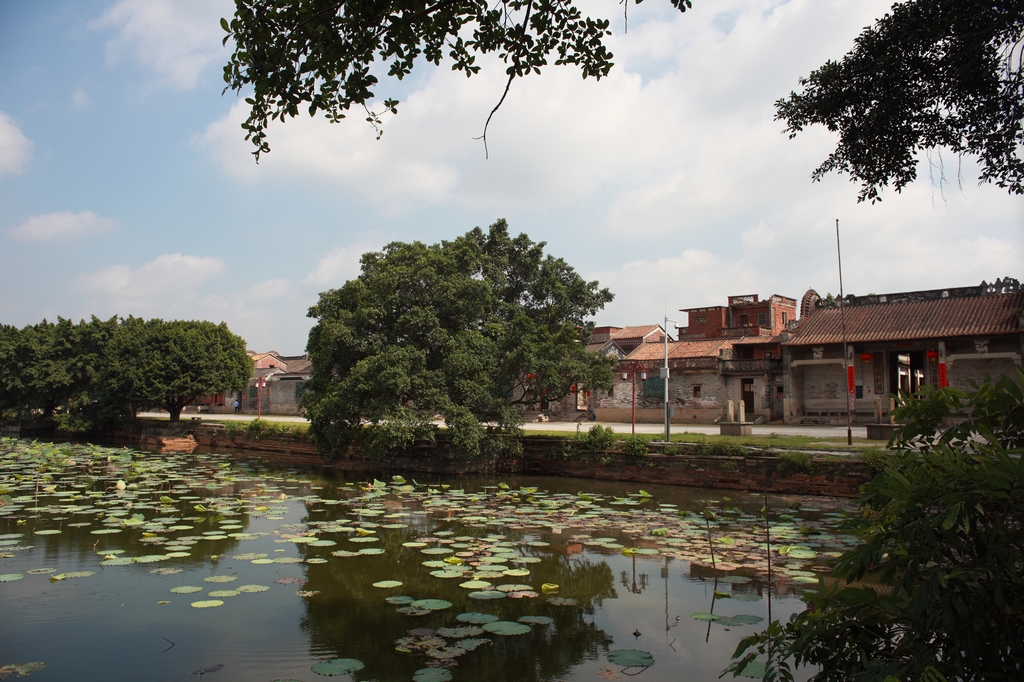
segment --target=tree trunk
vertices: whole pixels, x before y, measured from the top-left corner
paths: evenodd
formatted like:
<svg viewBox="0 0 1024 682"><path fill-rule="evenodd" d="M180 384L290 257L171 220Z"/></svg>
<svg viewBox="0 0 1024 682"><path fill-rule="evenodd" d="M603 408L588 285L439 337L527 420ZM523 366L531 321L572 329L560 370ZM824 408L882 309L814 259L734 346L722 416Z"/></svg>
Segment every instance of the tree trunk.
<svg viewBox="0 0 1024 682"><path fill-rule="evenodd" d="M184 401L176 397L175 398L171 398L166 401L165 406L169 413L169 421L173 423L179 421L181 412L184 406Z"/></svg>

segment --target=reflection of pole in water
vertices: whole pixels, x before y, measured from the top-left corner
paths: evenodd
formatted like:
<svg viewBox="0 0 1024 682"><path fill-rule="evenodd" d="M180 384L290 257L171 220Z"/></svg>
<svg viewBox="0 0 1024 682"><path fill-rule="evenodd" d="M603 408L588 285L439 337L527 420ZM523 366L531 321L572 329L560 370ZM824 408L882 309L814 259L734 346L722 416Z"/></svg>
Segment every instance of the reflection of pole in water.
<svg viewBox="0 0 1024 682"><path fill-rule="evenodd" d="M631 555L632 563L632 568L631 575L624 571L621 572L620 577L621 584L632 593L639 594L643 592L648 585L648 575L644 573L639 574L639 583L637 579L635 554Z"/></svg>
<svg viewBox="0 0 1024 682"><path fill-rule="evenodd" d="M717 572L714 579L714 584L711 605L709 613L713 616L717 592L718 579ZM705 642L707 643L709 639L712 621L714 619L709 619L708 622L706 637Z"/></svg>
<svg viewBox="0 0 1024 682"><path fill-rule="evenodd" d="M669 630L669 620L668 597L668 587L669 569L668 565L669 561L669 557L665 556L663 560L663 565L661 572L664 581L665 591L664 589L665 603L665 607L664 611L665 619L665 628L666 634Z"/></svg>

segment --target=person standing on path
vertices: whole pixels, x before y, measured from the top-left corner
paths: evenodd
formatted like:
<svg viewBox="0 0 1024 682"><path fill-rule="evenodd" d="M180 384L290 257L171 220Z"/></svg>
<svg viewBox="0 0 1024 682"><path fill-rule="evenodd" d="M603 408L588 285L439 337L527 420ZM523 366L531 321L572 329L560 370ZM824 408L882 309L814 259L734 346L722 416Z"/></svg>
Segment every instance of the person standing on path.
<svg viewBox="0 0 1024 682"><path fill-rule="evenodd" d="M237 397L234 401L234 411L237 415L240 411L240 403Z"/></svg>

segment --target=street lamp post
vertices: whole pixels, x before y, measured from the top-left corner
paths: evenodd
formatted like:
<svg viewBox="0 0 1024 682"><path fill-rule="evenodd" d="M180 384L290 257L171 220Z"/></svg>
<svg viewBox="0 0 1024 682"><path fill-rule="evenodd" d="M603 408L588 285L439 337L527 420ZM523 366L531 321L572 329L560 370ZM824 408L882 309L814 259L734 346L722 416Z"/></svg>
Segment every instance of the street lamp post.
<svg viewBox="0 0 1024 682"><path fill-rule="evenodd" d="M255 386L258 390L257 405L258 412L257 419L259 420L261 417L262 395L262 389L267 386L267 381L266 377L258 377L255 382Z"/></svg>
<svg viewBox="0 0 1024 682"><path fill-rule="evenodd" d="M664 381L664 411L665 443L670 442L669 380L668 351L668 323L671 322L678 325L678 321L666 317L664 325L664 365L660 372Z"/></svg>

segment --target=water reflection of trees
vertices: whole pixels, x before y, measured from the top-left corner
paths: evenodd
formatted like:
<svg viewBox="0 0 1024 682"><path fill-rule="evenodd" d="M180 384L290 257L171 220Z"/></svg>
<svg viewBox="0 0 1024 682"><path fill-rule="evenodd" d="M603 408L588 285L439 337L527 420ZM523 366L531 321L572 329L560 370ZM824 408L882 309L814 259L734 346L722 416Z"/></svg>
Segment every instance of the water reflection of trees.
<svg viewBox="0 0 1024 682"><path fill-rule="evenodd" d="M494 641L456 659L460 678L531 682L558 678L585 660L597 658L611 643L610 637L592 623L588 617L604 598L615 598L614 575L605 562L595 563L583 557L549 556L543 563L530 566L536 569L527 581L539 587L543 581L560 584L559 595L579 601L579 606L552 606L543 596L535 599L474 600L468 597L468 591L457 586L460 580L443 580L429 576L428 569L420 565L419 554L409 556L407 548L394 548L399 543L382 538L385 555L351 557L308 567L306 589L321 592L306 602L306 614L300 625L308 634L313 655L351 657L364 660L366 679L409 679L415 670L425 666L430 659L421 654L405 655L394 652L394 641L412 628L452 627L462 624L454 619L457 614L471 610L494 614L503 620L516 620L520 615L547 615L555 621L550 626L534 626L531 633L514 637L485 635ZM453 608L414 618L396 612L395 607L385 602L385 597L399 592L416 598L442 598L453 602ZM377 579L400 579L405 584L397 590L382 591L370 586ZM400 549L406 549L402 562L396 562Z"/></svg>

